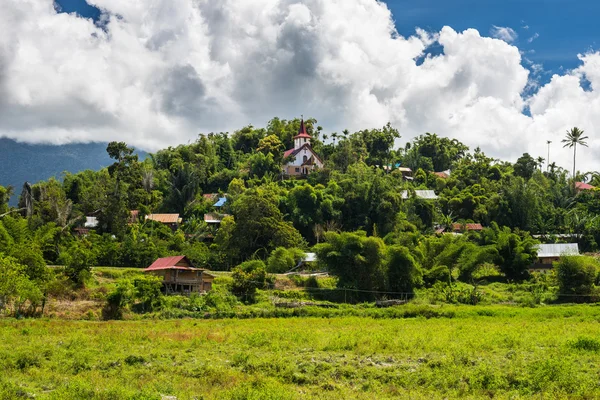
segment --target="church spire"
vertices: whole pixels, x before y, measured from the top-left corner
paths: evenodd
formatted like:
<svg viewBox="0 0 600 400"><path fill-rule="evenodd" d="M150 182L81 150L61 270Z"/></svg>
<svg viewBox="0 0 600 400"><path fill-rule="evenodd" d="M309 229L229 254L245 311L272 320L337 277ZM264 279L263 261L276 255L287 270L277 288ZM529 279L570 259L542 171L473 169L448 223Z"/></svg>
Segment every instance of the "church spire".
<svg viewBox="0 0 600 400"><path fill-rule="evenodd" d="M294 141L294 148L297 149L301 147L305 144L311 145L310 144L311 136L307 133L305 124L303 119L302 117L300 127L297 135L293 137Z"/></svg>

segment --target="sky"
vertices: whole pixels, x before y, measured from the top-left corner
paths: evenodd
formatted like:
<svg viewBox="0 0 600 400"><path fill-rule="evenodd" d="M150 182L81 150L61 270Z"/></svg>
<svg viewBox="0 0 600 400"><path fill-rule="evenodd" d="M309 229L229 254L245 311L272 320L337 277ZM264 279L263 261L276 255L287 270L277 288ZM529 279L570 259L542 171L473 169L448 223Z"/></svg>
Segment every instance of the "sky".
<svg viewBox="0 0 600 400"><path fill-rule="evenodd" d="M547 155L546 140L552 140L550 160L570 170L572 153L560 145L567 129L577 126L587 133L589 147L578 151L578 170L600 170L600 158L594 157L600 147L600 55L595 17L600 11L600 2L585 0L434 0L378 2L374 0L145 0L130 2L119 0L42 0L0 0L0 43L0 136L35 143L61 143L120 140L149 151L194 140L200 132L236 130L248 124L263 126L274 116L290 119L302 115L315 117L326 132L380 127L389 121L401 132L400 145L425 131L456 138L473 148L479 146L490 156L513 161L526 151L535 157Z"/></svg>

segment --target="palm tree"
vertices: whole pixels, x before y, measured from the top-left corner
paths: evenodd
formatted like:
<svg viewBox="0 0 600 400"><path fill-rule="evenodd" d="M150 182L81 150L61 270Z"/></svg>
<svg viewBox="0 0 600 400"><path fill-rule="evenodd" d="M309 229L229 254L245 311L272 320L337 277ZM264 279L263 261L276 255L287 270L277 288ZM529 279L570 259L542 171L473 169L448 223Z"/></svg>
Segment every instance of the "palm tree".
<svg viewBox="0 0 600 400"><path fill-rule="evenodd" d="M543 157L539 156L536 161L540 169L540 171L542 171L542 167L544 162L545 162L545 159Z"/></svg>
<svg viewBox="0 0 600 400"><path fill-rule="evenodd" d="M577 144L587 147L589 147L585 141L589 136L583 136L584 131L574 126L570 131L567 131L567 136L561 141L564 143L564 147L574 148L573 165L573 181L575 181L576 149Z"/></svg>

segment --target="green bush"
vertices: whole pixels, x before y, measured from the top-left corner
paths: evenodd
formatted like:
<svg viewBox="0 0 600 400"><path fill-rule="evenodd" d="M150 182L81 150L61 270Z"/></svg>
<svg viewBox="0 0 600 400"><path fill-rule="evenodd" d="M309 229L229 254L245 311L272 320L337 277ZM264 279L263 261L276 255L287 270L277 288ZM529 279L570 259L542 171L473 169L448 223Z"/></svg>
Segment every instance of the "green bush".
<svg viewBox="0 0 600 400"><path fill-rule="evenodd" d="M592 295L595 281L598 271L598 262L594 257L580 256L563 256L555 265L557 279L559 286L559 296L562 300L578 302L593 301Z"/></svg>

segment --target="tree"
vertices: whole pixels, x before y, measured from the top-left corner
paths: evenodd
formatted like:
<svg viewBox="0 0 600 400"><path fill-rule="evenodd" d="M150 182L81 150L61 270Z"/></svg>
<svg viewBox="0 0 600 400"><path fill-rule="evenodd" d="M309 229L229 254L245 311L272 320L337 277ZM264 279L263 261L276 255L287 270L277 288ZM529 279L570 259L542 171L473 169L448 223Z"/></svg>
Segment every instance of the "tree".
<svg viewBox="0 0 600 400"><path fill-rule="evenodd" d="M232 275L233 281L232 288L232 292L246 302L255 302L257 289L266 289L273 280L268 276L266 267L263 261L257 260L243 262L232 270Z"/></svg>
<svg viewBox="0 0 600 400"><path fill-rule="evenodd" d="M239 253L242 260L246 259L254 255L260 255L265 258L275 247L300 247L305 243L303 238L290 222L284 221L283 215L277 206L278 200L273 191L268 188L261 188L257 189L249 189L239 196L232 206L233 213L235 217L235 226L232 234L231 243Z"/></svg>
<svg viewBox="0 0 600 400"><path fill-rule="evenodd" d="M305 257L305 253L301 250L296 248L287 249L283 247L277 247L271 254L268 259L267 264L267 268L268 272L273 273L284 273L289 271L293 268L298 265L299 261L304 257Z"/></svg>
<svg viewBox="0 0 600 400"><path fill-rule="evenodd" d="M555 263L555 267L560 291L560 296L567 301L580 301L591 300L585 296L592 294L593 286L599 269L598 261L592 257L582 256L562 256L559 261Z"/></svg>
<svg viewBox="0 0 600 400"><path fill-rule="evenodd" d="M524 153L517 161L514 165L514 174L528 180L532 177L533 173L538 165L536 160L531 156L527 153Z"/></svg>
<svg viewBox="0 0 600 400"><path fill-rule="evenodd" d="M401 293L400 297L405 298L412 298L414 295L414 288L422 283L422 275L418 265L407 247L395 245L387 248L387 269L388 291Z"/></svg>
<svg viewBox="0 0 600 400"><path fill-rule="evenodd" d="M384 292L386 288L385 282L386 278L385 245L382 239L374 237L367 237L364 231L338 233L332 232L325 233L325 243L318 244L315 248L319 261L324 264L329 272L338 277L338 287L358 290L358 292L352 292L347 300L367 300L377 298L377 292Z"/></svg>
<svg viewBox="0 0 600 400"><path fill-rule="evenodd" d="M62 260L66 266L65 272L68 278L74 283L78 285L83 285L85 281L90 275L92 266L95 264L97 258L95 253L92 249L91 243L86 240L79 240L73 242L67 250L61 254Z"/></svg>
<svg viewBox="0 0 600 400"><path fill-rule="evenodd" d="M576 177L576 148L578 144L582 146L588 147L587 142L584 140L588 139L588 136L583 136L584 131L574 126L570 131L567 131L566 137L560 142L564 143L564 147L573 148L573 171L572 178L575 183Z"/></svg>

